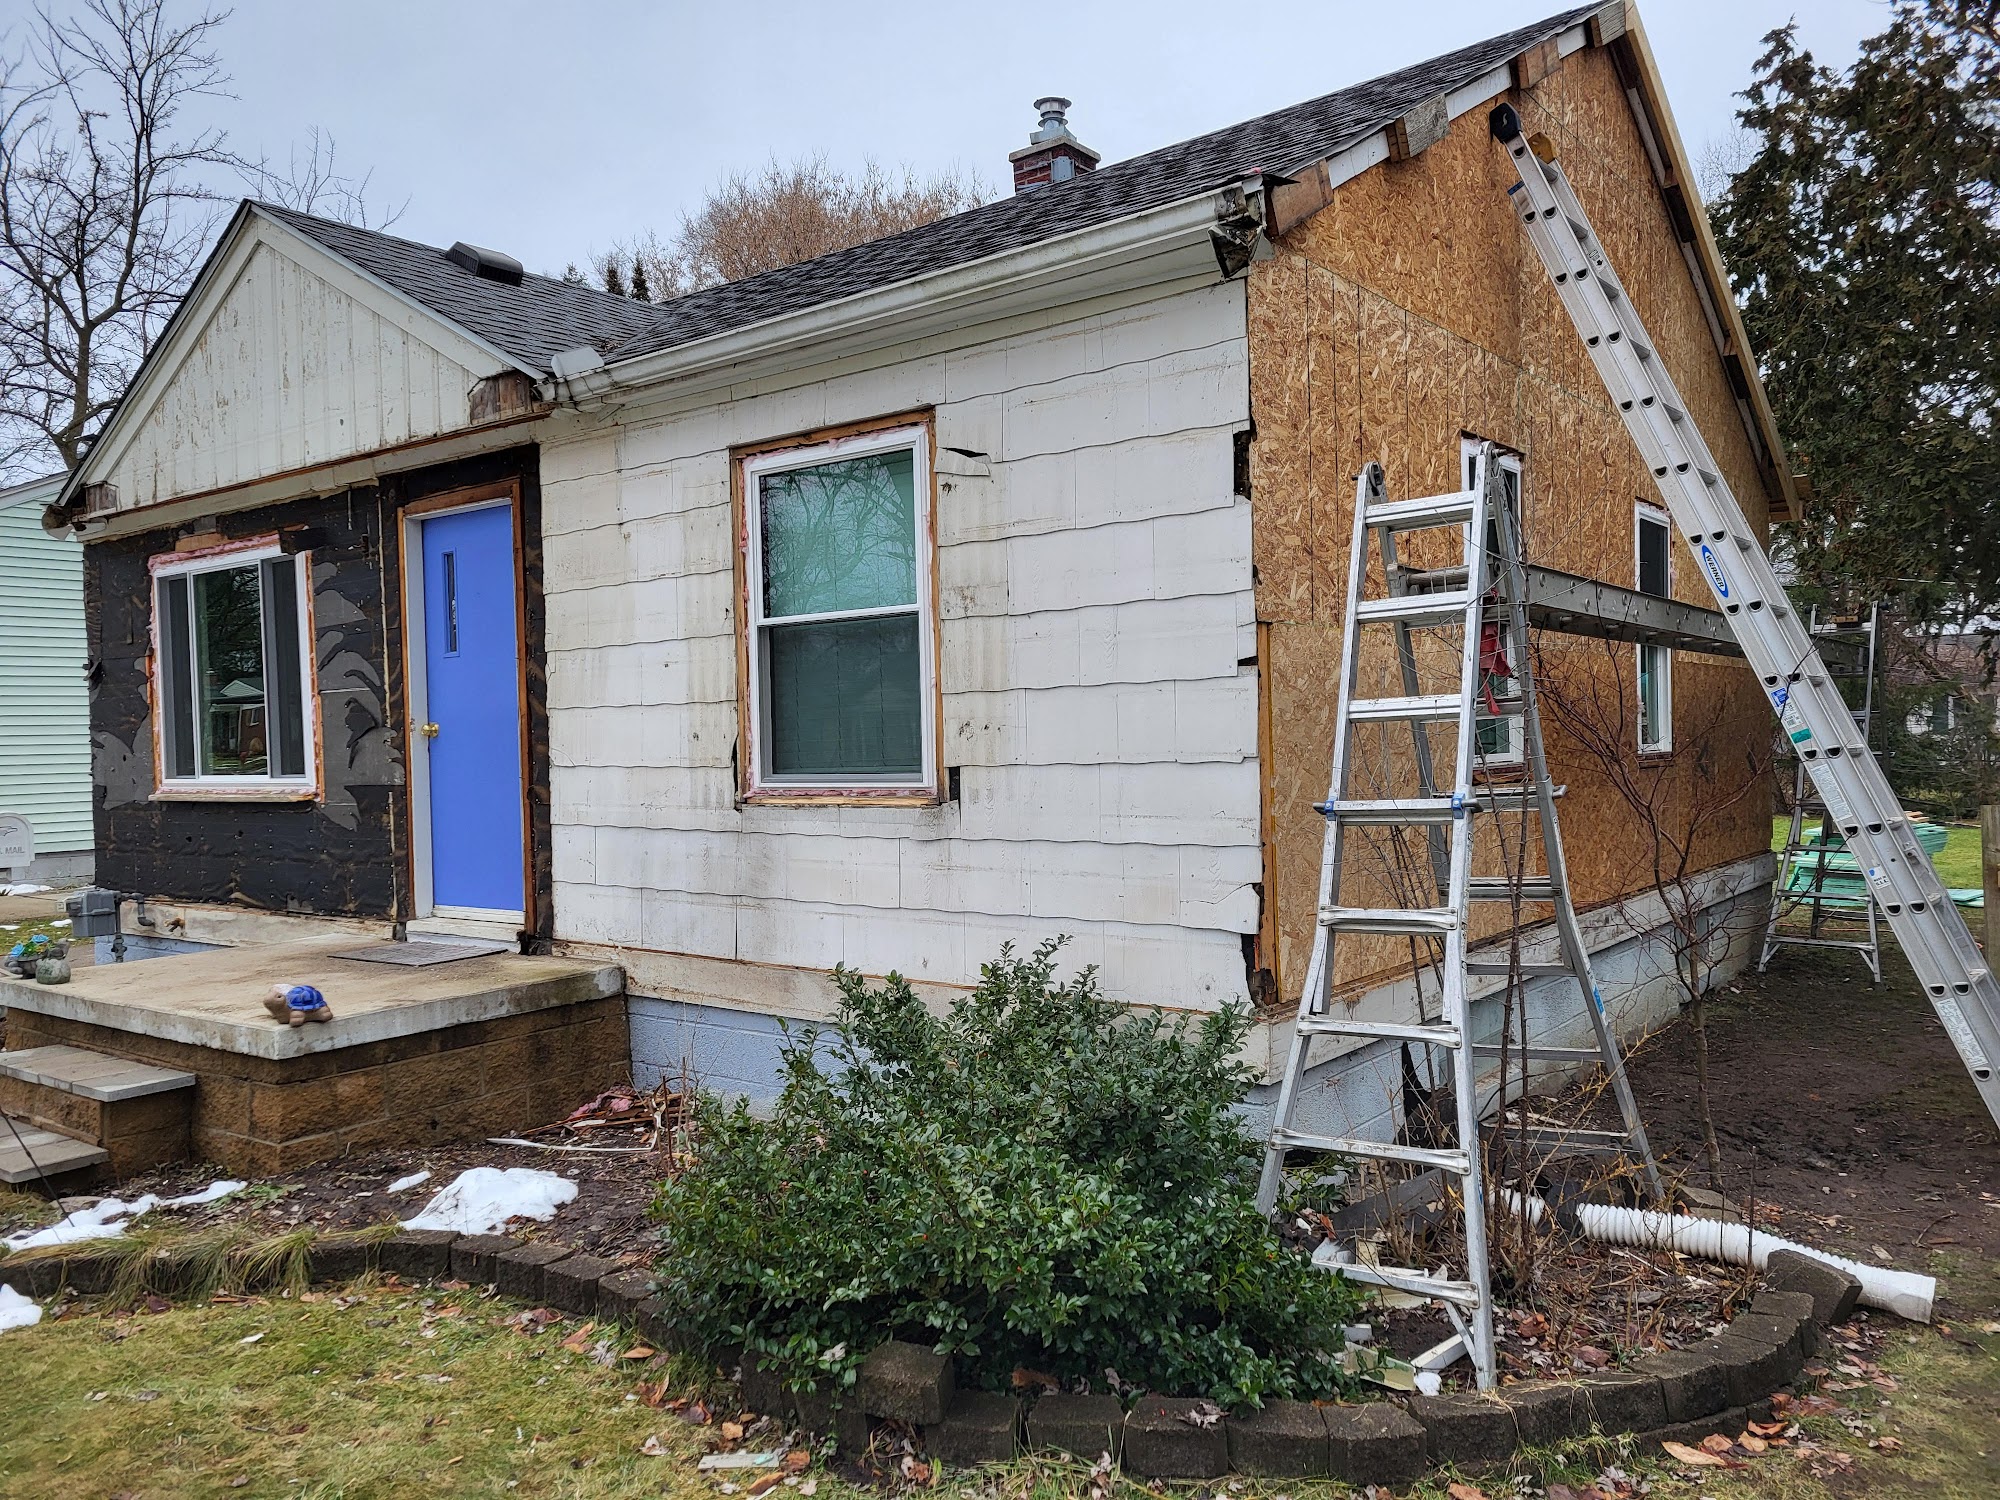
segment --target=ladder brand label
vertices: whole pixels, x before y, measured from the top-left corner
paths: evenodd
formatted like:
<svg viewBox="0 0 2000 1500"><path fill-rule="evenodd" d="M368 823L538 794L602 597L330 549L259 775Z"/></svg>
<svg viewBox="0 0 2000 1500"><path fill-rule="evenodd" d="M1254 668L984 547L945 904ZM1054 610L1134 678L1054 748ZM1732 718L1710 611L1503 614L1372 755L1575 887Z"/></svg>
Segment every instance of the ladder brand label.
<svg viewBox="0 0 2000 1500"><path fill-rule="evenodd" d="M1730 597L1730 588L1718 558L1707 543L1702 543L1700 550L1702 563L1708 573L1715 591L1719 598L1726 600Z"/></svg>
<svg viewBox="0 0 2000 1500"><path fill-rule="evenodd" d="M1976 1073L1984 1073L1990 1066L1958 1004L1947 997L1939 997L1933 1000L1934 1009L1947 1030L1969 1069Z"/></svg>
<svg viewBox="0 0 2000 1500"><path fill-rule="evenodd" d="M1812 739L1812 732L1796 702L1786 695L1777 702L1782 726L1794 745L1802 744Z"/></svg>

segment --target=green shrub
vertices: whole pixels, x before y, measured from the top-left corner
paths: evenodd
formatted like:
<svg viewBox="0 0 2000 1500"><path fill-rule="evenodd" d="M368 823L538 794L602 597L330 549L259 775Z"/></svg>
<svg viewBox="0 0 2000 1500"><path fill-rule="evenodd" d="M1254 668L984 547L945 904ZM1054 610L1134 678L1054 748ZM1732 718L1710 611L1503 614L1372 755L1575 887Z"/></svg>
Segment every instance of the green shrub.
<svg viewBox="0 0 2000 1500"><path fill-rule="evenodd" d="M1343 1324L1353 1319L1354 1292L1280 1243L1252 1202L1256 1153L1234 1111L1252 1081L1236 1054L1251 1022L1241 1009L1176 1023L1131 1013L1100 995L1093 970L1059 985L1052 941L1022 960L1004 948L974 991L937 1019L893 973L879 988L839 969L837 1030L786 1033L782 1093L769 1122L706 1098L697 1109L695 1165L658 1195L667 1244L663 1295L688 1329L713 1346L740 1345L793 1384L847 1385L859 1360L882 1337L903 1337L960 1355L961 1380L1002 1387L1017 1366L1103 1388L1110 1380L1232 1404L1331 1391Z"/></svg>

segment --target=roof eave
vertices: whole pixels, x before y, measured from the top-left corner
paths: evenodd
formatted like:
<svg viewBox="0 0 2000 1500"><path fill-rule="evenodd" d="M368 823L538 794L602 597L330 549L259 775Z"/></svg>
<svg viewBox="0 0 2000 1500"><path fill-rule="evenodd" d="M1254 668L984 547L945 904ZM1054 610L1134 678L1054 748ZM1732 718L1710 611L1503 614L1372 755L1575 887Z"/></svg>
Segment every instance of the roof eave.
<svg viewBox="0 0 2000 1500"><path fill-rule="evenodd" d="M1087 228L624 360L615 359L570 381L551 379L542 388L550 398L586 405L653 386L698 386L708 374L743 379L749 364L785 363L803 351L816 363L855 343L905 342L946 326L961 326L984 310L1000 313L1060 306L1111 290L1128 290L1198 275L1201 262L1175 252L1203 251L1209 279L1224 279L1214 259L1211 231L1230 216L1257 212L1261 198L1252 175L1244 183L1208 189L1175 202Z"/></svg>

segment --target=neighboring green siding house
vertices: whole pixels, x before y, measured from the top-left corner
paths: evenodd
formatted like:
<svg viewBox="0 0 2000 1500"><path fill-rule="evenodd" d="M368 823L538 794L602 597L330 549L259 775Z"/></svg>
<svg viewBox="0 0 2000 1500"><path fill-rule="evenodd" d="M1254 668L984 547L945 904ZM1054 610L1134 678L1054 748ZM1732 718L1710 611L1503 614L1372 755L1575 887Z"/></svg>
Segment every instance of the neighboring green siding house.
<svg viewBox="0 0 2000 1500"><path fill-rule="evenodd" d="M71 883L92 878L94 844L88 690L84 670L87 654L83 597L83 548L74 541L49 537L40 524L44 508L61 489L61 474L0 490L0 811L24 815L34 831L36 859L28 878L41 883ZM10 872L0 868L0 885Z"/></svg>

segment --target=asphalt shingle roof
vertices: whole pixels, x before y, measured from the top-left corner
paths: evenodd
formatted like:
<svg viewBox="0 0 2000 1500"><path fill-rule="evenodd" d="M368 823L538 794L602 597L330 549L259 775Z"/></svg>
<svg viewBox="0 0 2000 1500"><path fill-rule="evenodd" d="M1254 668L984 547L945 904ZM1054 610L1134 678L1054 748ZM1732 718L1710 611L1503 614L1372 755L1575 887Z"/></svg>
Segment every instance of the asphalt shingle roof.
<svg viewBox="0 0 2000 1500"><path fill-rule="evenodd" d="M1353 86L1079 176L1071 181L1007 197L937 222L657 305L633 301L570 283L530 274L518 288L482 279L446 260L440 249L266 205L264 210L540 373L554 352L590 343L610 362L652 353L1114 221L1195 196L1257 171L1291 173L1354 144L1438 94L1449 93L1582 21L1599 7L1591 4Z"/></svg>

